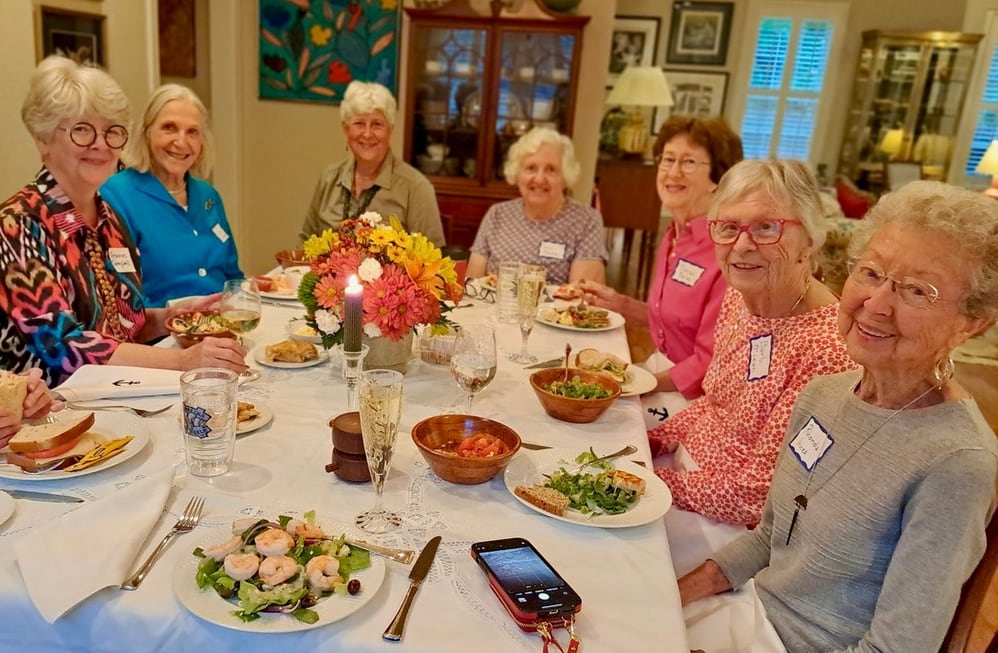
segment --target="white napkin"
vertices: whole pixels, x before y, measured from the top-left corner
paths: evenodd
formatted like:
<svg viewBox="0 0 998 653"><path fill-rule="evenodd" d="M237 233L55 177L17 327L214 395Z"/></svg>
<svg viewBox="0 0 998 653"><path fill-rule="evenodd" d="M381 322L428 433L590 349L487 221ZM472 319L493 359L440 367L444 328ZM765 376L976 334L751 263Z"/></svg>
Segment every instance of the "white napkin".
<svg viewBox="0 0 998 653"><path fill-rule="evenodd" d="M688 643L691 649L699 649L716 653L787 653L785 648L768 618L764 607L755 589L754 580L750 581L734 592L728 592L695 601L684 608L684 618L686 622Z"/></svg>
<svg viewBox="0 0 998 653"><path fill-rule="evenodd" d="M129 573L143 543L160 518L172 486L175 471L172 467L124 487L105 499L88 503L60 518L34 528L13 542L16 559L33 603L45 620L52 623L84 599L106 587L120 585ZM85 552L80 547L80 542L87 542Z"/></svg>
<svg viewBox="0 0 998 653"><path fill-rule="evenodd" d="M182 373L178 371L126 366L104 365L83 365L72 376L54 390L68 401L90 401L100 399L130 398L163 395L180 395L180 377Z"/></svg>

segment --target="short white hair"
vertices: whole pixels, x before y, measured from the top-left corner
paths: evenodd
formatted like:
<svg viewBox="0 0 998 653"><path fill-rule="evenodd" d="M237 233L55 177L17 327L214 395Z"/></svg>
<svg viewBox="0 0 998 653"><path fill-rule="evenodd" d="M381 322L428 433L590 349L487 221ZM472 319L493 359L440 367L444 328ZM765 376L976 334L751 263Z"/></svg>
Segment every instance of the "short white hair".
<svg viewBox="0 0 998 653"><path fill-rule="evenodd" d="M389 126L394 126L397 108L396 100L388 89L381 84L364 82L355 80L348 85L344 94L340 107L341 122L345 124L356 115L366 115L379 111L384 115Z"/></svg>
<svg viewBox="0 0 998 653"><path fill-rule="evenodd" d="M574 145L570 138L548 127L535 127L519 138L509 149L503 170L504 176L508 183L515 185L523 163L524 159L535 154L545 145L549 145L559 148L561 152L561 174L566 189L575 185L580 173L581 167L574 153Z"/></svg>
<svg viewBox="0 0 998 653"><path fill-rule="evenodd" d="M169 102L177 100L190 102L199 112L201 119L201 128L203 136L201 152L191 168L191 174L203 179L210 176L214 160L214 142L208 119L207 111L203 103L194 91L185 86L177 84L165 84L157 89L149 99L140 123L136 124L134 129L135 135L128 141L121 157L124 164L141 172L148 172L151 167L150 137L148 132L161 111Z"/></svg>

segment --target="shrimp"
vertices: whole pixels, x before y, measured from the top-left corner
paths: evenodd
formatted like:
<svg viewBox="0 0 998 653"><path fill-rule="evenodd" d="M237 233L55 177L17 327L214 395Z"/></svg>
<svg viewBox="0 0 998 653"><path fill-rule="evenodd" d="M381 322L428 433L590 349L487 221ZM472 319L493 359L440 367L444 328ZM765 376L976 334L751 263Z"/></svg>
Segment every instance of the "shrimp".
<svg viewBox="0 0 998 653"><path fill-rule="evenodd" d="M232 532L239 535L262 520L258 518L242 518L232 521Z"/></svg>
<svg viewBox="0 0 998 653"><path fill-rule="evenodd" d="M293 577L298 571L299 567L296 561L292 558L282 555L275 555L264 559L259 565L258 571L260 580L266 585L273 587Z"/></svg>
<svg viewBox="0 0 998 653"><path fill-rule="evenodd" d="M283 556L288 553L294 545L294 541L289 534L277 528L270 528L257 535L254 540L258 552L266 557L274 556Z"/></svg>
<svg viewBox="0 0 998 653"><path fill-rule="evenodd" d="M337 573L340 565L340 560L332 556L324 555L319 555L309 560L305 567L306 574L309 584L314 590L321 591L332 591L336 584L343 583L344 579Z"/></svg>
<svg viewBox="0 0 998 653"><path fill-rule="evenodd" d="M208 557L218 562L222 562L227 556L240 548L245 543L238 535L225 542L201 548L206 557Z"/></svg>
<svg viewBox="0 0 998 653"><path fill-rule="evenodd" d="M240 581L246 580L252 577L256 573L260 566L259 558L255 554L249 553L233 553L226 556L224 560L224 569L226 574L235 580Z"/></svg>
<svg viewBox="0 0 998 653"><path fill-rule="evenodd" d="M297 519L291 519L286 525L285 530L294 537L301 537L307 539L320 539L326 536L324 531L319 527Z"/></svg>

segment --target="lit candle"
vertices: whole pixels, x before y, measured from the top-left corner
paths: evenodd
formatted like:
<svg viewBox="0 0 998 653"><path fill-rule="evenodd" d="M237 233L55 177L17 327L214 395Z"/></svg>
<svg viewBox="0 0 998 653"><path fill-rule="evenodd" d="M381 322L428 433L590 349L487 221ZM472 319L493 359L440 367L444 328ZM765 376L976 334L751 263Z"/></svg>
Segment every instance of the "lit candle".
<svg viewBox="0 0 998 653"><path fill-rule="evenodd" d="M363 301L363 288L358 282L357 276L351 275L345 291L344 334L344 352L361 352Z"/></svg>

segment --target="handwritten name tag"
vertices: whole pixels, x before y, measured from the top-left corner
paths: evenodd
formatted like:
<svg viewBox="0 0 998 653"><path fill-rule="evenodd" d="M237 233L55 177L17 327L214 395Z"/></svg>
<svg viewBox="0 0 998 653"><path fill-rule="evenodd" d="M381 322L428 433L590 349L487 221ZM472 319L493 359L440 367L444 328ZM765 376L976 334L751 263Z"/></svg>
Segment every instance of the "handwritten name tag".
<svg viewBox="0 0 998 653"><path fill-rule="evenodd" d="M760 335L749 340L749 367L747 381L758 380L768 376L771 362L773 338L771 334Z"/></svg>
<svg viewBox="0 0 998 653"><path fill-rule="evenodd" d="M803 467L810 472L827 451L834 443L833 439L813 415L798 432L790 442L788 447Z"/></svg>
<svg viewBox="0 0 998 653"><path fill-rule="evenodd" d="M230 238L229 234L225 232L221 225L217 224L211 230L222 243L226 243Z"/></svg>
<svg viewBox="0 0 998 653"><path fill-rule="evenodd" d="M115 270L120 273L133 273L137 271L128 248L120 247L113 247L108 250L109 258Z"/></svg>
<svg viewBox="0 0 998 653"><path fill-rule="evenodd" d="M705 268L684 259L679 259L676 267L672 275L671 279L686 286L691 287L700 279L705 270Z"/></svg>
<svg viewBox="0 0 998 653"><path fill-rule="evenodd" d="M542 241L539 248L539 256L542 258L547 258L551 259L564 260L566 252L566 246L564 243L549 241Z"/></svg>

